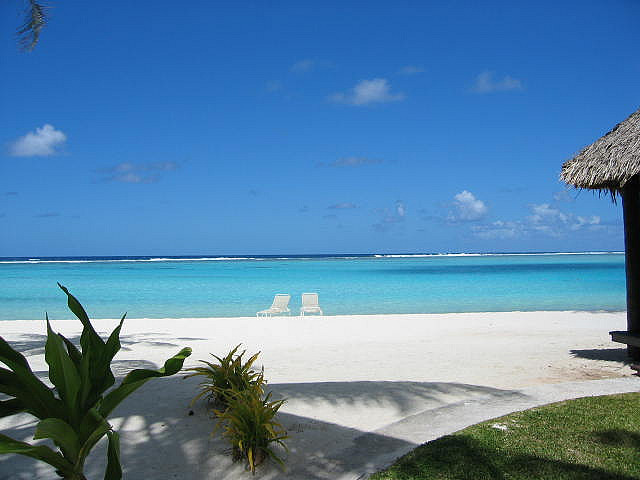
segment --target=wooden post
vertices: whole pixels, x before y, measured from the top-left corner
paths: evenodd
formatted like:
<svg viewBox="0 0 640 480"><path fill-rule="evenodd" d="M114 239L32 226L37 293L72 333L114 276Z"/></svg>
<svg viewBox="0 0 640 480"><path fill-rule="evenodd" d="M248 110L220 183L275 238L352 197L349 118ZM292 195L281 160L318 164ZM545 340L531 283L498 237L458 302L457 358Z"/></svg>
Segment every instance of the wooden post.
<svg viewBox="0 0 640 480"><path fill-rule="evenodd" d="M624 222L626 284L627 294L627 331L631 334L640 336L640 182L637 174L623 187L622 195ZM640 347L628 345L628 355L634 360L640 360Z"/></svg>

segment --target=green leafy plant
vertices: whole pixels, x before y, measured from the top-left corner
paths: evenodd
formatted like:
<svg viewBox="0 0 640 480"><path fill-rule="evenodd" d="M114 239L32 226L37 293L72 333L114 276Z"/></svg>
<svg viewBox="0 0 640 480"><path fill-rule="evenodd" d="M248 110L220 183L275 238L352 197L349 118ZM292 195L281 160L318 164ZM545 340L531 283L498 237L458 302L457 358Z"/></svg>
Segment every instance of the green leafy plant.
<svg viewBox="0 0 640 480"><path fill-rule="evenodd" d="M0 401L0 418L25 411L39 419L33 439L51 439L58 450L45 445L34 445L16 440L0 434L0 453L14 453L28 456L47 463L55 468L58 475L69 480L87 480L82 471L89 452L105 434L108 438L105 480L118 480L122 478L118 435L106 419L113 410L128 396L152 378L170 376L181 370L184 361L191 353L191 348L185 348L165 362L164 367L157 370L137 369L130 372L118 386L105 393L116 382L110 365L112 360L121 347L119 337L126 313L106 341L97 334L81 304L66 288L58 284L67 296L69 308L82 323L83 328L80 340L81 351L65 337L53 331L47 315L47 338L45 346L45 359L49 367L49 378L53 386L52 390L34 374L25 358L0 337L0 362L9 368L0 368L0 392L10 396L8 400Z"/></svg>
<svg viewBox="0 0 640 480"><path fill-rule="evenodd" d="M263 368L258 372L251 367L259 356L259 352L250 357L246 362L241 361L246 350L238 354L239 344L222 358L212 354L218 363L201 361L205 366L186 369L191 372L185 378L200 376L204 377L200 384L200 391L192 401L192 403L205 396L219 408L213 410L218 419L218 423L214 432L219 428L224 428L223 434L231 443L235 460L246 458L250 470L255 474L255 467L269 457L284 467L284 462L273 449L274 444L287 448L283 441L287 438L286 431L274 418L285 400L271 401L271 392L265 396L264 390L265 382Z"/></svg>
<svg viewBox="0 0 640 480"><path fill-rule="evenodd" d="M242 358L246 351L236 354L241 344L239 344L222 358L211 354L219 363L215 363L199 360L206 366L190 368L185 370L192 372L184 377L185 379L196 376L204 377L199 386L200 391L192 401L192 404L204 396L219 408L226 408L230 400L229 396L232 391L240 391L262 385L265 381L261 371L254 370L252 366L258 357L260 352L256 353L243 363Z"/></svg>
<svg viewBox="0 0 640 480"><path fill-rule="evenodd" d="M219 421L218 426L224 427L223 436L230 441L236 459L246 458L250 471L255 474L255 467L264 461L265 457L270 457L284 468L284 462L272 448L276 444L288 450L283 442L288 436L283 426L275 420L275 416L285 400L271 401L271 392L264 396L263 384L256 384L252 387L239 391L234 389L228 394L229 401L228 408L223 411L219 410L215 411Z"/></svg>

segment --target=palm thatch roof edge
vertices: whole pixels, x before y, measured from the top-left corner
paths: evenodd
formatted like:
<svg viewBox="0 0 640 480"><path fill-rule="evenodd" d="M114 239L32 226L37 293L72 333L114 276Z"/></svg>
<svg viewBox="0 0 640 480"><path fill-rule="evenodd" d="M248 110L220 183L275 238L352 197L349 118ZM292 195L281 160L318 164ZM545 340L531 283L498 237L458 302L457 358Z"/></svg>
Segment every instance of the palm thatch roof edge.
<svg viewBox="0 0 640 480"><path fill-rule="evenodd" d="M640 109L638 109L625 120L616 125L612 130L590 145L584 148L574 157L563 164L560 179L565 182L579 188L594 189L610 193L614 199L631 178L640 172Z"/></svg>

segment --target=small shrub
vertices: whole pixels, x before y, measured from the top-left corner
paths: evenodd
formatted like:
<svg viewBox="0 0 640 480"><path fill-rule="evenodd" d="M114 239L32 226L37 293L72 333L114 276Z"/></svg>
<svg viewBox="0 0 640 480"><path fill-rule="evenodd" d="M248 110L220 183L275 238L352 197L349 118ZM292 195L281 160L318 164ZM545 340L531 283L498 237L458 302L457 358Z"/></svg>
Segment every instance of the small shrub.
<svg viewBox="0 0 640 480"><path fill-rule="evenodd" d="M83 471L86 458L100 439L106 435L108 440L105 480L118 480L122 478L118 435L106 419L116 406L151 378L169 376L181 370L184 361L191 353L191 348L185 348L164 363L164 367L158 370L138 369L131 371L118 386L105 393L116 382L110 365L112 360L121 347L119 337L125 315L106 342L97 334L81 304L66 288L58 284L67 296L69 308L84 325L80 340L81 351L65 337L52 331L47 317L47 338L45 348L45 359L49 367L49 379L54 386L52 390L34 374L25 358L0 337L0 362L9 368L0 368L0 392L9 396L8 400L0 401L0 418L26 411L39 419L33 439L51 438L58 451L44 445L35 445L15 440L0 433L0 453L12 453L24 455L44 462L54 467L58 476L72 480L86 480Z"/></svg>
<svg viewBox="0 0 640 480"><path fill-rule="evenodd" d="M235 460L246 459L251 472L255 474L255 467L270 457L284 468L284 462L273 449L274 443L288 449L282 441L287 438L286 431L274 418L285 400L271 401L271 393L264 395L264 369L257 371L251 368L260 353L253 354L244 364L242 358L246 351L237 354L239 344L223 358L213 355L219 363L200 361L207 366L186 369L192 372L184 377L203 376L199 394L192 400L192 404L204 395L217 407L212 411L219 418L214 432L223 427L223 435L231 444Z"/></svg>
<svg viewBox="0 0 640 480"><path fill-rule="evenodd" d="M185 379L196 376L204 377L200 384L200 393L192 400L192 404L204 396L218 408L223 409L227 407L230 401L229 396L231 391L241 391L258 386L262 388L264 381L262 373L251 368L253 364L259 356L259 352L250 357L244 364L242 358L246 351L236 354L241 344L239 344L225 356L221 358L215 355L211 354L219 363L215 363L199 360L206 366L190 368L185 370L192 372L184 377Z"/></svg>
<svg viewBox="0 0 640 480"><path fill-rule="evenodd" d="M219 410L215 412L219 420L219 426L223 426L223 436L229 440L232 446L235 459L246 458L250 471L255 474L255 467L261 463L268 456L284 468L284 462L275 452L272 447L275 443L287 450L286 446L282 441L288 437L283 426L275 420L275 416L285 400L270 401L271 392L264 397L264 392L261 384L257 384L249 388L242 390L233 390L228 394L229 401L227 409L223 411Z"/></svg>

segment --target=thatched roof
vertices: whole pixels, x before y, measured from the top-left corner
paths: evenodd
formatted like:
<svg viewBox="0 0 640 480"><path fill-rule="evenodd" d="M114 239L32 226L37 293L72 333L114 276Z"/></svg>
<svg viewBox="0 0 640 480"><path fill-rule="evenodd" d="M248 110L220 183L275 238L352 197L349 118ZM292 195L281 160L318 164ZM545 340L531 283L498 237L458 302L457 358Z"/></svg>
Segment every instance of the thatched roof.
<svg viewBox="0 0 640 480"><path fill-rule="evenodd" d="M595 189L611 193L613 197L620 193L625 184L635 175L640 173L640 108L625 120L617 125L609 132L592 144L584 148L574 157L563 164L560 179L579 188Z"/></svg>

